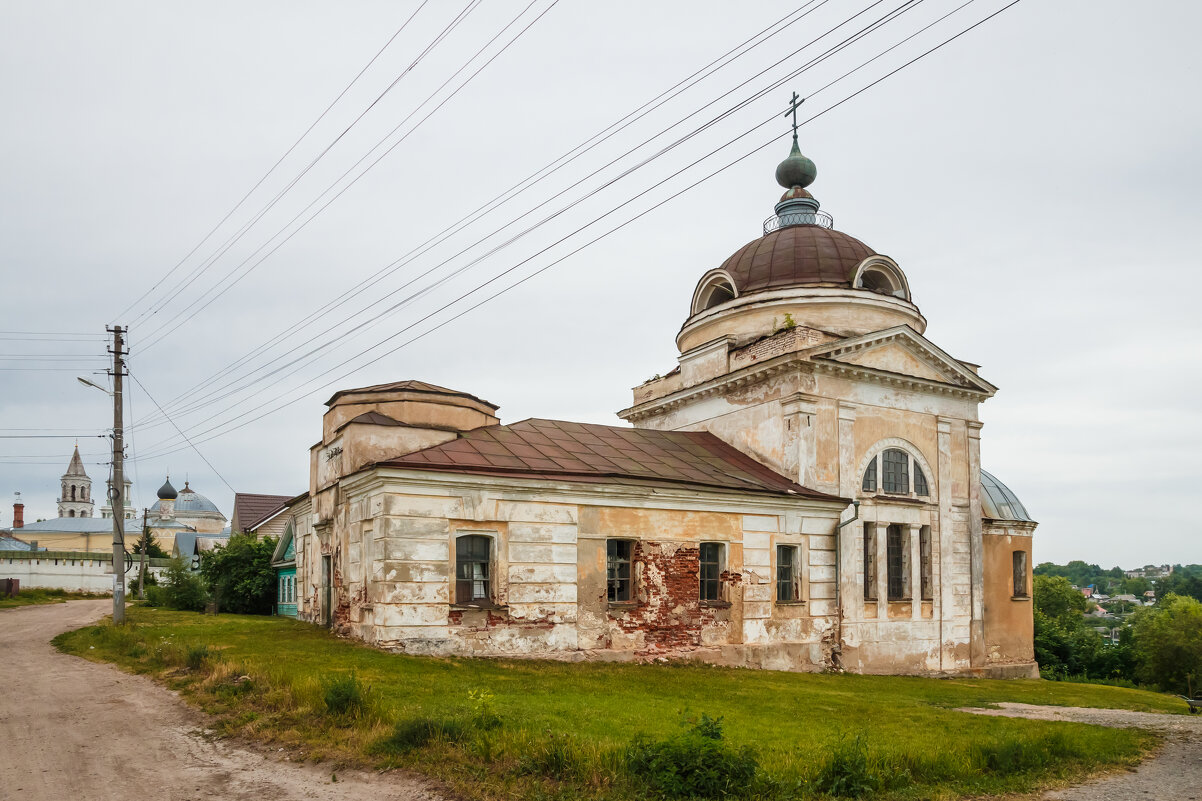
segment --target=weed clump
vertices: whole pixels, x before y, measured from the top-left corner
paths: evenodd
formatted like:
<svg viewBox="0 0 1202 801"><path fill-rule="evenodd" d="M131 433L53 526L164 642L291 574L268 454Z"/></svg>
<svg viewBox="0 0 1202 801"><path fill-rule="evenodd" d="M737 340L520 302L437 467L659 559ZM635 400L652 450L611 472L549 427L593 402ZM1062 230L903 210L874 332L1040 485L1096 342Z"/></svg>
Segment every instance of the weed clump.
<svg viewBox="0 0 1202 801"><path fill-rule="evenodd" d="M722 717L712 718L703 714L700 719L689 723L684 731L663 740L652 741L640 736L628 747L625 756L626 769L631 775L644 782L653 793L670 798L722 798L744 795L752 789L759 770L757 757L750 748L734 749L722 739Z"/></svg>
<svg viewBox="0 0 1202 801"><path fill-rule="evenodd" d="M403 720L396 724L391 734L377 741L370 749L373 753L390 756L399 756L424 747L433 742L442 742L457 744L466 739L468 732L467 727L459 720L448 718L443 719L422 717Z"/></svg>
<svg viewBox="0 0 1202 801"><path fill-rule="evenodd" d="M1009 739L978 744L973 747L973 761L981 771L997 775L1010 775L1044 770L1066 761L1089 761L1089 753L1075 746L1062 732L1055 732L1035 739Z"/></svg>
<svg viewBox="0 0 1202 801"><path fill-rule="evenodd" d="M184 664L191 670L199 670L205 663L209 656L209 647L205 644L187 646L184 656Z"/></svg>
<svg viewBox="0 0 1202 801"><path fill-rule="evenodd" d="M882 784L881 775L874 769L863 734L857 734L849 740L846 734L840 738L823 763L813 783L814 789L823 794L847 798L860 798L874 793Z"/></svg>
<svg viewBox="0 0 1202 801"><path fill-rule="evenodd" d="M351 674L334 676L324 682L323 697L327 711L333 716L347 718L356 716L363 710L365 699L366 691L362 683L355 674Z"/></svg>

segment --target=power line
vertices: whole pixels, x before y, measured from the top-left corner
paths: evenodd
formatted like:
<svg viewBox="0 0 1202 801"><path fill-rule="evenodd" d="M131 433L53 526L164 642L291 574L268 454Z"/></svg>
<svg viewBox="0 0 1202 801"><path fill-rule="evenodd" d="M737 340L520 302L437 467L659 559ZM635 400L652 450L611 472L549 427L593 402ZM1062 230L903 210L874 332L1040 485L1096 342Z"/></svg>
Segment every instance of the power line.
<svg viewBox="0 0 1202 801"><path fill-rule="evenodd" d="M296 140L244 195L190 251L158 281L117 316L123 318L172 275L224 225L229 219L316 127L403 31L430 0L422 0L418 7L402 24L367 63L304 131Z"/></svg>
<svg viewBox="0 0 1202 801"><path fill-rule="evenodd" d="M841 42L769 86L761 89L658 152L597 187L583 191L581 197L590 197L616 183L672 149L680 145L796 76L914 7L924 0L908 0L900 6L846 38ZM286 356L349 322L356 316L386 301L407 287L475 247L524 217L536 211L622 159L700 112L705 106L674 123L591 173L573 185L557 193L448 258L430 268L354 313L286 351L282 356ZM357 328L354 333L360 335L371 325L517 241L570 209L577 201L573 201L504 242L378 314L367 324ZM243 377L242 381L268 367L275 367L270 372L235 389L226 391L214 398L215 392L199 397L189 397L184 413L230 396L246 389L337 343L341 335L285 364L275 363L258 367ZM861 11L816 37L789 55L706 104L711 105L729 95L882 2L878 0ZM386 268L390 274L412 260L404 257ZM151 421L150 425L160 425L161 421ZM766 120L765 124L774 120L774 116Z"/></svg>
<svg viewBox="0 0 1202 801"><path fill-rule="evenodd" d="M508 42L398 139L311 215L273 247L229 283L219 289L200 305L193 305L184 320L164 324L151 333L151 342L142 347L144 351L157 344L196 316L260 265L339 198L402 143L512 45L557 4L558 0L553 1ZM232 276L322 199L442 90L447 84L461 73L510 27L514 24L534 5L536 0L531 0L530 4L496 35L476 52L466 63L433 92L370 150L350 167L263 244L214 284L214 290Z"/></svg>
<svg viewBox="0 0 1202 801"><path fill-rule="evenodd" d="M236 492L232 486L224 478L184 432L174 422L171 418L168 418L179 433L187 442L192 449L227 487L232 492ZM162 408L138 378L132 372L128 372L130 376L134 381L147 395L155 405L162 413Z"/></svg>
<svg viewBox="0 0 1202 801"><path fill-rule="evenodd" d="M529 176L466 214L396 260L365 279L279 334L166 404L169 409L181 399L208 385L301 328L324 312L340 307L360 290L386 274L390 274L461 230L460 225L467 220L487 216L540 182L698 83L770 39L826 4L830 0L810 0L800 8L787 14L688 76ZM779 25L778 29L750 47L746 46ZM472 244L479 244L498 232L495 231Z"/></svg>
<svg viewBox="0 0 1202 801"><path fill-rule="evenodd" d="M620 230L683 193L692 189L783 138L787 133L774 137L681 190L673 193L629 219L499 291L386 352L371 357L377 359L386 357L496 298L506 293L582 250ZM801 125L808 124L839 107L922 59L935 52L1017 4L1020 0L1013 1L913 58L807 119ZM210 434L220 428L226 429L201 441L221 436L265 417L303 399L307 393L280 404L257 416L233 426L234 421L243 418L305 385L275 397L266 403L199 433L198 437ZM511 267L379 343L387 342L436 314L452 306L521 266L539 254L531 257ZM758 126L688 165L685 170L699 163L762 126ZM379 346L376 345L318 375L308 383L323 377ZM318 388L337 383L360 369L361 365L322 384ZM613 209L550 246L554 246L617 210ZM670 180L665 179L622 204L624 206ZM162 456L175 451L169 450L155 455Z"/></svg>
<svg viewBox="0 0 1202 801"><path fill-rule="evenodd" d="M180 285L189 283L204 273L270 210L351 130L407 75L473 10L478 6L481 0L469 0L468 4L402 72L339 134L254 216L237 232L226 241L219 249L184 278ZM168 291L157 304L153 304L134 318L133 323L158 313L175 297L174 291ZM166 323L153 333L157 334L168 327Z"/></svg>

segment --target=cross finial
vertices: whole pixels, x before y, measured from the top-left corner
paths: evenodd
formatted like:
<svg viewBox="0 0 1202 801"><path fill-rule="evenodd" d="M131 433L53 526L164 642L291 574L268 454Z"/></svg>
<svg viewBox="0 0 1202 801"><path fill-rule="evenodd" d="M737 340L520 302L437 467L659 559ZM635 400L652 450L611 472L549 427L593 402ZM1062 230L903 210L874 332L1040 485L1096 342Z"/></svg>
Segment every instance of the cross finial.
<svg viewBox="0 0 1202 801"><path fill-rule="evenodd" d="M797 130L798 126L796 113L798 108L806 99L800 98L796 92L793 92L791 101L789 105L789 109L783 116L787 117L792 116L793 139L797 142Z"/></svg>

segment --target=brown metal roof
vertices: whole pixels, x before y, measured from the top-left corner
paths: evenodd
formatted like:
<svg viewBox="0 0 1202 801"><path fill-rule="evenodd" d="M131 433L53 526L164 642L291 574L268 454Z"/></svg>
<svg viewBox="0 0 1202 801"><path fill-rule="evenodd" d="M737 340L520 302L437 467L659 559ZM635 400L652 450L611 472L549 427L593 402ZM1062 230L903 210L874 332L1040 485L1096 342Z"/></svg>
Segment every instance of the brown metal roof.
<svg viewBox="0 0 1202 801"><path fill-rule="evenodd" d="M348 394L400 392L410 392L449 395L467 398L478 402L495 410L498 406L471 394L416 380L404 380L395 382L341 390L337 391L326 403L327 406L331 405L339 398Z"/></svg>
<svg viewBox="0 0 1202 801"><path fill-rule="evenodd" d="M739 294L783 287L810 284L832 284L849 286L856 266L866 258L875 254L873 250L858 240L839 231L815 225L795 225L778 229L747 244L724 262L722 268L732 276Z"/></svg>
<svg viewBox="0 0 1202 801"><path fill-rule="evenodd" d="M601 483L660 482L697 487L789 495L824 500L840 499L796 484L707 432L668 432L531 418L514 424L483 427L464 433L458 439L382 463L391 467Z"/></svg>
<svg viewBox="0 0 1202 801"><path fill-rule="evenodd" d="M234 519L232 523L232 530L236 532L244 532L262 519L282 508L293 496L241 493L236 493L234 504Z"/></svg>

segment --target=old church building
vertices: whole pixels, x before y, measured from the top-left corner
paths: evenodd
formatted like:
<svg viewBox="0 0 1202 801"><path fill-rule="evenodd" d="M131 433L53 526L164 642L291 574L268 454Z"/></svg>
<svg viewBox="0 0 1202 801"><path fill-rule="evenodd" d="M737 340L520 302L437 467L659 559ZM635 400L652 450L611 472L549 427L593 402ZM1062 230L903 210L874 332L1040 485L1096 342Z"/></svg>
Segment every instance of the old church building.
<svg viewBox="0 0 1202 801"><path fill-rule="evenodd" d="M299 617L388 648L426 654L513 655L612 660L669 656L776 669L1010 676L1034 676L1030 590L1033 522L1015 495L981 468L978 406L996 392L974 364L954 358L924 336L926 325L901 265L837 229L808 190L816 168L798 149L795 134L792 151L775 174L785 192L759 237L700 277L678 336L679 362L670 372L636 387L622 427L537 419L502 425L492 402L415 380L341 391L328 400L320 442L312 447L310 490L289 503L282 552L292 554L285 605Z"/></svg>

